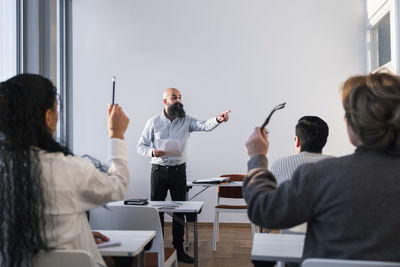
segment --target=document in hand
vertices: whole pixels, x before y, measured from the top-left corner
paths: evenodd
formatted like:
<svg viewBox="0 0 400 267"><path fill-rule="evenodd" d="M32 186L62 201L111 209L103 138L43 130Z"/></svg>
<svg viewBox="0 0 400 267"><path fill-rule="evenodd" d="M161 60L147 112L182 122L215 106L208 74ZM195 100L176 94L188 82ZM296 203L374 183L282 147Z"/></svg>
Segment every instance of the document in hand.
<svg viewBox="0 0 400 267"><path fill-rule="evenodd" d="M108 240L110 241L100 243L98 244L97 245L98 248L104 248L108 247L121 246L121 242L112 240Z"/></svg>
<svg viewBox="0 0 400 267"><path fill-rule="evenodd" d="M193 183L209 183L218 184L224 182L229 181L230 177L212 177L214 178L200 179L193 181Z"/></svg>
<svg viewBox="0 0 400 267"><path fill-rule="evenodd" d="M159 139L155 140L155 145L158 150L163 150L165 153L163 157L178 157L182 156L181 145L179 140L171 139Z"/></svg>

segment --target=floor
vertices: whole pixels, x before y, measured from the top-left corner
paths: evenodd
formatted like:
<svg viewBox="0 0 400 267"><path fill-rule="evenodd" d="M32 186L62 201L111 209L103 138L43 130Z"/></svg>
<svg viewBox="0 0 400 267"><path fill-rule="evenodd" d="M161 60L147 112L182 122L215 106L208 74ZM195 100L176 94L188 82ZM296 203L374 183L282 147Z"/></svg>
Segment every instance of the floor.
<svg viewBox="0 0 400 267"><path fill-rule="evenodd" d="M212 224L200 224L198 233L199 241L199 267L223 267L227 266L232 267L252 267L253 265L250 260L251 244L252 245L250 224L221 224L220 229L220 240L217 246L216 252L212 252L212 241L213 229ZM166 247L172 247L172 240L171 225L166 223L165 228L165 236L164 238ZM191 264L186 264L179 262L178 267L194 266ZM191 243L188 254L193 256L193 244ZM192 233L189 238L193 240Z"/></svg>

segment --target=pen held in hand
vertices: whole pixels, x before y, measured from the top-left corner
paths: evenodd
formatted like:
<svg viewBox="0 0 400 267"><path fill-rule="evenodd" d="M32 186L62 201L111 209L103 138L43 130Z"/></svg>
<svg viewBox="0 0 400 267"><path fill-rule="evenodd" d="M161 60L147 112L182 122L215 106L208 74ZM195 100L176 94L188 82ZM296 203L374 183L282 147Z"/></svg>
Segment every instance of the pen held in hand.
<svg viewBox="0 0 400 267"><path fill-rule="evenodd" d="M114 75L112 81L113 82L112 97L112 107L114 105L115 99L115 81L116 77Z"/></svg>
<svg viewBox="0 0 400 267"><path fill-rule="evenodd" d="M278 105L274 107L274 108L270 113L260 128L260 131L263 131L266 126L269 122L271 117L274 112L280 109L283 109L285 107L286 103L286 102L283 103Z"/></svg>

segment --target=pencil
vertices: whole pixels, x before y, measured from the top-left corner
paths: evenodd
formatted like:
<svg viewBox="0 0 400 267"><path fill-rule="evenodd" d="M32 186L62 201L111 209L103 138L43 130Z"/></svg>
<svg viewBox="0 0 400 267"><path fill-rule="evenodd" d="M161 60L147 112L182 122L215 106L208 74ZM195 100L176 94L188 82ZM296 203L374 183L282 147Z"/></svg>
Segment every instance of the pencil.
<svg viewBox="0 0 400 267"><path fill-rule="evenodd" d="M113 84L112 97L112 107L114 105L115 97L115 76L113 76L112 80Z"/></svg>

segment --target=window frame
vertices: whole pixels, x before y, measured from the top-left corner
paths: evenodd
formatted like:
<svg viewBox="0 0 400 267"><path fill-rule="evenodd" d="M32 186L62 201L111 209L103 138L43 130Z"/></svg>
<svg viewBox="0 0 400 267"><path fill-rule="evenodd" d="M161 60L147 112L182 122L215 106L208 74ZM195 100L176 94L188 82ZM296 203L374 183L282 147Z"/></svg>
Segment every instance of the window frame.
<svg viewBox="0 0 400 267"><path fill-rule="evenodd" d="M378 71L382 69L387 69L394 73L398 74L399 70L399 59L398 55L399 51L398 43L399 17L399 5L398 1L392 0L388 0L379 7L368 17L367 24L366 38L367 46L367 68L369 72L374 72ZM373 67L373 55L374 57L373 49L374 49L372 37L373 37L373 30L384 17L389 14L390 16L390 34L391 56L391 61L383 65L376 68Z"/></svg>

